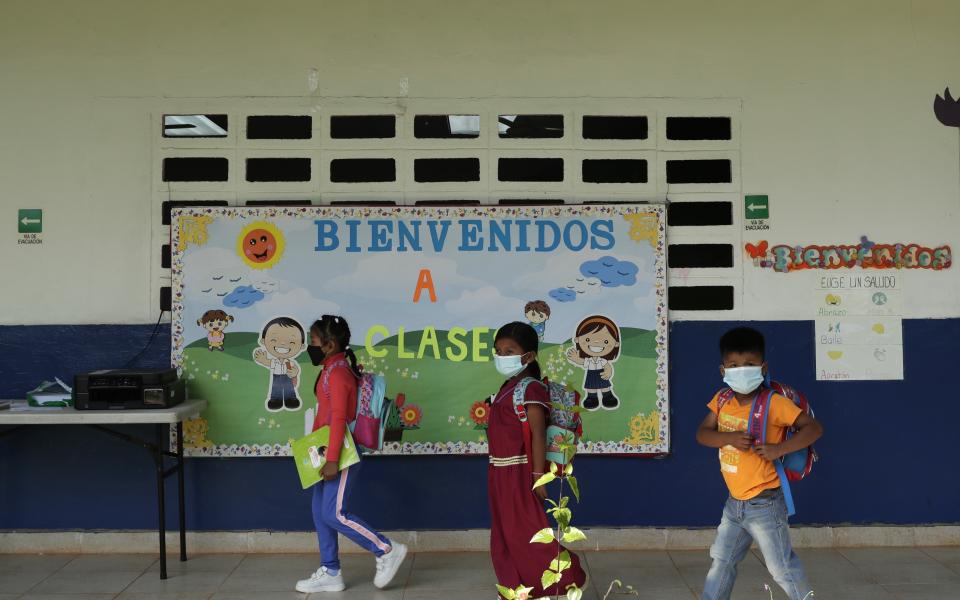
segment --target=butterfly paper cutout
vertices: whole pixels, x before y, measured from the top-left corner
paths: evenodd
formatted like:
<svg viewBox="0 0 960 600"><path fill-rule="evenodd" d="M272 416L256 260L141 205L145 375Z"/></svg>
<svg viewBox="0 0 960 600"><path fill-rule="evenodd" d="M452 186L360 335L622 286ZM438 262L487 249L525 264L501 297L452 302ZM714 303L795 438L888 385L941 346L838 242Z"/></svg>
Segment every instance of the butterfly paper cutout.
<svg viewBox="0 0 960 600"><path fill-rule="evenodd" d="M762 258L767 255L768 246L768 242L764 240L755 245L751 243L746 243L746 250L749 255L752 259L758 259Z"/></svg>

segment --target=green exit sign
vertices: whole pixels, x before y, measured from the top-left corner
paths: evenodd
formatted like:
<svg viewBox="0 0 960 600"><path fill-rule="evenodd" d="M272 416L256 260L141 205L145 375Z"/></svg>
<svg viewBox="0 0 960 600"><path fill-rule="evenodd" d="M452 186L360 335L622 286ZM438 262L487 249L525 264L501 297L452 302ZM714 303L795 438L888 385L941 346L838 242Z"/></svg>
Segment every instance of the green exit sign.
<svg viewBox="0 0 960 600"><path fill-rule="evenodd" d="M18 233L42 233L42 209L18 209Z"/></svg>
<svg viewBox="0 0 960 600"><path fill-rule="evenodd" d="M769 219L769 200L767 195L745 195L745 218L749 220L758 219Z"/></svg>

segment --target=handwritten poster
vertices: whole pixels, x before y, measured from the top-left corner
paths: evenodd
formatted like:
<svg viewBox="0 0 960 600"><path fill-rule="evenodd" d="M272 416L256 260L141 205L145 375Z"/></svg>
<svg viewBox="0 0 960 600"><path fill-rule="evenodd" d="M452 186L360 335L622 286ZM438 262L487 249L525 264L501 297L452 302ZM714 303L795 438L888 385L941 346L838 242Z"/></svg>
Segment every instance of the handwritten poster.
<svg viewBox="0 0 960 600"><path fill-rule="evenodd" d="M825 381L894 380L903 379L902 297L901 276L897 274L855 272L841 275L822 275L818 277L815 292L816 315L815 322L817 379Z"/></svg>

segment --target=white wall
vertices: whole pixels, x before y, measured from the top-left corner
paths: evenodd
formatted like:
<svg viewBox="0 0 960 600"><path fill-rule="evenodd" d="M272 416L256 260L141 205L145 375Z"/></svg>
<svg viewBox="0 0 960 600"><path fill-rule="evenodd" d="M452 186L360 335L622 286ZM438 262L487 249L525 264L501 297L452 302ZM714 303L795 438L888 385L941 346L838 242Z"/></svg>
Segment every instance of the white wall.
<svg viewBox="0 0 960 600"><path fill-rule="evenodd" d="M542 98L544 104L576 109L609 98L628 103L722 102L739 106L737 213L742 218L740 193L763 193L771 197L773 229L763 239L791 243L853 243L866 233L873 241L960 245L960 134L933 118L932 99L948 84L960 96L960 3L946 0L813 1L798 3L760 1L589 2L565 0L551 2L351 1L166 1L162 2L5 0L0 11L0 217L4 222L0 267L7 285L0 299L0 324L150 322L157 315L157 289L163 283L156 252L166 234L158 220L165 191L158 183L160 114L187 109L241 112L359 106L375 102L403 109L437 99L495 107L500 98ZM811 273L774 274L739 264L718 277L738 287L737 310L706 318L810 318ZM904 272L907 317L959 316L960 267L940 273ZM14 227L16 208L44 208L43 245L18 247ZM742 225L708 235L740 244ZM670 231L672 239L701 238L705 232ZM671 274L692 283L713 273ZM319 188L302 192L319 202L325 199ZM320 77L315 91L307 82L312 68ZM406 78L409 99L399 99Z"/></svg>

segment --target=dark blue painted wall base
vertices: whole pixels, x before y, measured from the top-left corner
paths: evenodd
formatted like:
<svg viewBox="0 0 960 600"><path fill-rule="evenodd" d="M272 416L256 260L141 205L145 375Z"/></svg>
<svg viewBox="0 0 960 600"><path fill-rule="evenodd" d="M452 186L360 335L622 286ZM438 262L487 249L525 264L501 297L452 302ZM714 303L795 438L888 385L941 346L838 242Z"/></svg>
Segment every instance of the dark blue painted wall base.
<svg viewBox="0 0 960 600"><path fill-rule="evenodd" d="M954 469L960 405L949 379L955 372L956 340L960 338L960 320L916 320L904 322L906 380L902 382L819 383L814 380L813 322L756 322L768 337L768 358L775 376L807 392L827 433L817 446L822 458L811 478L794 486L799 513L792 522L809 524L874 523L905 524L960 522L960 481ZM712 526L718 522L725 494L715 451L696 445L693 435L713 391L720 386L716 340L733 323L684 322L673 325L671 333L672 453L660 460L581 456L576 465L584 496L574 518L581 526ZM26 427L0 438L0 529L149 529L155 527L155 490L152 460L145 451L87 427ZM382 529L446 529L487 527L486 464L483 457L377 457L367 460L352 508ZM186 470L188 527L197 530L311 530L308 493L301 490L290 459L277 458L191 459ZM123 364L142 348L153 327L149 326L64 326L0 327L0 398L20 397L42 379ZM139 366L163 366L168 360L169 334L162 332ZM150 437L151 427L130 427L128 431ZM174 485L168 486L168 506L175 506Z"/></svg>

